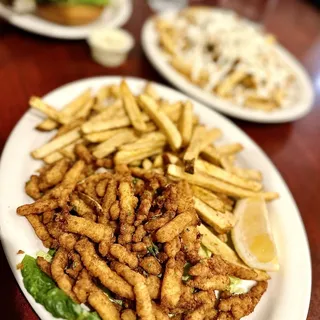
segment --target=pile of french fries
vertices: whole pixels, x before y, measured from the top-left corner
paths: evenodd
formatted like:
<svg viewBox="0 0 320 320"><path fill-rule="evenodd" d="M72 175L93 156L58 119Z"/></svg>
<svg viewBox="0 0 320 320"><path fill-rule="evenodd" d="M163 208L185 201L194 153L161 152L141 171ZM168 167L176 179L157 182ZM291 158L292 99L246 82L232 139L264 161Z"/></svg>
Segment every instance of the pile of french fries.
<svg viewBox="0 0 320 320"><path fill-rule="evenodd" d="M192 214L185 216L190 220L183 220L183 213L175 217L159 217L151 211L145 212L148 219L144 227L155 240L165 243L172 249L179 244L171 237L181 236L183 229L195 228L193 246L200 243L216 256L211 262L229 270L222 288L227 288L230 281L226 278L229 274L257 281L264 287L253 304L254 290L248 293L249 304L244 302L242 315L250 314L266 289L266 281L270 278L266 272L248 267L228 244L229 234L235 223L233 211L237 198L260 197L268 201L278 198L278 193L263 190L262 175L258 170L237 167L234 158L244 148L240 143L216 144L223 134L219 128L208 128L200 124L191 101L169 101L160 96L152 83L147 83L140 94L133 93L125 80L119 84L106 85L95 91L87 89L59 111L38 97L31 97L29 105L47 117L35 127L41 131L56 131L50 141L31 152L32 158L43 161L44 165L39 171L39 175L32 175L26 186L26 193L37 201L32 204L21 206L17 212L27 218L46 247L58 247L61 256L66 257L70 245L77 250L90 273L96 269L91 263L90 256L83 248L87 248L100 265L102 260L96 256L92 241L99 244L99 251L103 258L114 245L114 252L110 254L120 260L133 256L130 249L138 247L138 243L128 243L124 239L131 238L139 223L139 215L146 210L146 202L151 206L152 198L158 196L167 188L175 188L175 182L184 183L184 190L178 187L181 206L188 210L195 211L200 219L198 223ZM220 283L209 272L205 277L195 276L189 284L206 292ZM141 319L169 319L166 313L171 308L160 311L149 302L151 316L142 306L136 308ZM203 311L202 318L197 318L199 312L198 308L184 319L212 319L223 319L225 311L220 310L221 318L216 318L218 311ZM128 267L115 263L117 273L135 288L137 284L129 275ZM134 225L127 225L121 217L121 213L128 215L137 210ZM111 238L110 229L120 231L117 244L111 245L104 240ZM57 283L77 302L76 292L68 285ZM204 267L196 264L199 259L198 252L190 256L195 269ZM53 265L49 266L41 260L43 270L53 271ZM175 205L174 194L168 193L169 205ZM85 272L79 282L92 280ZM100 296L100 292L94 285L91 294ZM118 319L120 313L113 307L114 319ZM156 233L150 226L161 222ZM69 213L71 207L78 213L78 217ZM149 187L155 186L160 189L150 193ZM77 234L88 237L78 241ZM173 185L165 184L163 179L167 179ZM212 286L205 284L212 279ZM119 294L120 290L110 286ZM98 173L103 167L106 172ZM94 302L96 311L100 310ZM97 277L104 277L97 272Z"/></svg>
<svg viewBox="0 0 320 320"><path fill-rule="evenodd" d="M243 19L227 12L221 12L208 7L191 7L183 10L173 17L155 17L155 27L158 34L158 41L160 49L164 52L169 64L179 73L197 86L223 99L231 100L236 105L243 106L247 108L269 112L273 111L288 105L290 99L288 93L293 87L295 80L293 73L275 50L274 45L275 40L273 36L264 34L259 31L253 32L252 26ZM192 35L198 31L198 36ZM258 53L251 53L254 49Z"/></svg>

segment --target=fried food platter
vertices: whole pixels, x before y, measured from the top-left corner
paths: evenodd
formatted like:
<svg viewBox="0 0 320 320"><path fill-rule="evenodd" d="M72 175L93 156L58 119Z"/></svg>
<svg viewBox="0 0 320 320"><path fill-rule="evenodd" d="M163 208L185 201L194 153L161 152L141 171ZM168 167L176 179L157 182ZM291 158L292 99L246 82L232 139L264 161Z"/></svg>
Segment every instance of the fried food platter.
<svg viewBox="0 0 320 320"><path fill-rule="evenodd" d="M228 188L226 192L232 197L246 197L256 192L267 200L274 200L268 203L269 217L278 251L280 272L269 272L270 278L268 288L262 299L248 319L277 319L281 318L300 319L306 318L310 296L311 280L310 257L305 233L299 212L288 188L275 167L259 147L237 127L224 117L179 93L162 85L152 84L158 95L170 103L173 108L176 101L184 101L185 115L180 122L188 123L187 119L205 125L208 131L205 136L212 140L219 139L215 148L221 152L240 152L240 144L243 149L237 157L236 168L243 168L251 168L253 173L262 172L264 191L253 191L261 189L257 180L235 179L238 187ZM54 319L25 289L20 271L17 267L22 259L19 250L34 257L38 251L51 246L46 240L53 241L52 237L40 240L33 231L34 222L21 216L30 214L28 207L35 213L42 204L48 209L55 209L63 204L66 188L52 188L50 194L59 194L58 200L38 200L36 207L32 205L20 206L33 201L24 192L24 184L41 166L40 158L59 163L58 171L69 181L90 157L86 152L84 145L77 145L76 154L81 156L84 160L78 160L69 170L69 179L66 173L66 165L63 161L64 157L59 159L55 150L58 137L48 142L55 133L34 130L41 123L42 129L48 120L41 121L36 111L42 110L48 114L51 121L67 125L67 118L47 106L55 106L58 110L71 99L81 96L90 88L98 92L101 87L113 85L120 86L124 92L131 90L133 94L140 94L148 84L144 79L126 78L126 87L120 77L102 77L81 80L64 86L54 91L42 99L34 98L31 102L33 109L27 112L14 129L7 143L1 160L0 175L0 200L1 239L11 268L23 292L41 319ZM173 150L189 139L189 146L184 156L185 170L180 168L173 155L167 154L163 159L169 159L168 174L179 181L181 177L190 183L197 198L196 207L201 219L207 214L206 204L211 205L213 199L204 197L203 188L226 190L226 183L221 181L236 177L231 173L221 169L205 160L194 160L198 151L192 145L195 132L191 138L187 129L181 131L180 142L168 120L175 116L164 112L159 118L158 110L154 110L149 98L140 96L138 101L149 118L161 129L161 133L152 136L155 150L162 149L152 154L147 147L142 157L134 151L142 141L132 137L128 131L121 135L118 131L118 138L111 137L107 147L103 144L92 149L96 159L101 161L115 152L112 144L117 140L115 161L125 165L134 161L144 159L139 168L130 169L132 176L139 179L153 166L158 174L163 174L156 163L156 155L163 152L163 132L168 139L168 143ZM95 250L92 242L99 242L99 253L104 252L101 240L109 237L110 229L91 222L84 229L77 219L86 219L67 214L64 222L66 230L72 234L79 234L86 237L77 240L75 247L87 269L96 276L87 254ZM128 272L134 272L137 262L136 257L121 246L121 242L111 246L108 250L117 261L112 262L112 267L123 280L132 281L139 273L128 276ZM147 122L141 122L141 110L132 108L128 115L133 126L138 131L146 130ZM159 266L150 254L138 263L148 273L160 274ZM177 228L167 227L170 222L156 231L156 241L163 242L171 241L171 232ZM84 187L77 186L77 201L82 200L100 210L100 204L91 199ZM213 226L222 235L231 227L220 223L219 214L214 214L216 220L207 217L203 220ZM137 311L140 317L146 312L141 305L143 288L132 282L132 286L137 290ZM182 213L171 219L172 223L180 219L192 228L193 215ZM98 131L97 127L82 123L81 127L92 140ZM208 287L208 282L197 278L189 280L191 285L201 290ZM204 179L197 172L204 165L210 174L219 175L219 184L213 177ZM119 183L120 197L128 191L127 178ZM43 196L35 193L30 182L25 190L35 199ZM99 297L100 290L95 289L90 293L92 306ZM188 103L193 104L193 111L197 118L194 120L187 115ZM68 143L80 138L72 133ZM51 183L48 173L42 183ZM99 173L109 179L112 172ZM107 187L102 179L98 189ZM130 286L127 286L126 296L130 299ZM66 150L61 154L70 156L70 150ZM222 205L216 197L214 206ZM178 255L174 263L180 264ZM89 108L86 102L83 112ZM41 190L47 190L47 186L43 185ZM230 202L226 201L225 206L231 206ZM152 225L154 221L150 220L147 224ZM115 207L113 211L116 216L117 209ZM60 133L64 137L69 133ZM104 167L111 166L105 162ZM179 194L189 193L185 190ZM194 179L198 181L194 187ZM160 192L170 192L165 189ZM32 152L33 158L28 155Z"/></svg>

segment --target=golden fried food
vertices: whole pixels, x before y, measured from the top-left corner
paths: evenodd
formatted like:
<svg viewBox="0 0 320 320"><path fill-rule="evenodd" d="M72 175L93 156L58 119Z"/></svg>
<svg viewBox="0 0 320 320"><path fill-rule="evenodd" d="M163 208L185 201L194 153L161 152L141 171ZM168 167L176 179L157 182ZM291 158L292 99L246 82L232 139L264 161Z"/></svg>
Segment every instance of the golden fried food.
<svg viewBox="0 0 320 320"><path fill-rule="evenodd" d="M25 191L29 196L35 200L41 198L41 193L39 185L39 178L37 175L33 175L29 178L31 179L26 183L25 187Z"/></svg>
<svg viewBox="0 0 320 320"><path fill-rule="evenodd" d="M149 274L154 275L158 275L161 273L162 269L161 265L155 257L151 256L147 257L146 257L141 260L139 265Z"/></svg>
<svg viewBox="0 0 320 320"><path fill-rule="evenodd" d="M112 244L110 247L110 254L120 262L123 263L127 264L130 268L135 269L138 265L138 260L137 256L129 251L123 246L119 244Z"/></svg>

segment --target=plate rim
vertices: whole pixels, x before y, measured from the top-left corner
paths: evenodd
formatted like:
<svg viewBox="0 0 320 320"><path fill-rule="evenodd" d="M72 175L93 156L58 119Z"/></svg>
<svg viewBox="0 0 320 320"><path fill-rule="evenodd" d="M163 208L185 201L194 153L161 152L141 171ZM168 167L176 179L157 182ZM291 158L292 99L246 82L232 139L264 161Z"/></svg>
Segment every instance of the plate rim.
<svg viewBox="0 0 320 320"><path fill-rule="evenodd" d="M305 94L308 101L303 108L299 107L288 115L282 113L291 107L268 113L267 112L245 109L234 105L229 101L220 98L207 92L193 84L172 67L162 58L161 53L158 48L154 45L154 41L150 41L150 34L155 35L154 25L154 18L164 15L172 15L176 13L176 10L171 10L161 14L151 16L145 21L141 31L141 44L144 52L151 64L161 76L177 89L182 91L189 96L202 103L208 107L231 117L252 122L263 123L283 123L297 120L307 115L313 108L315 99L315 95L312 83L310 77L301 63L287 50L278 43L276 47L281 56L285 57L290 64L294 65L295 73L299 75L300 81L305 88ZM220 10L215 7L210 10ZM154 36L155 40L158 37Z"/></svg>
<svg viewBox="0 0 320 320"><path fill-rule="evenodd" d="M89 25L81 26L82 30L72 30L71 27L66 26L52 23L55 27L49 32L45 29L37 29L33 26L31 26L27 23L25 23L19 19L19 14L15 13L11 9L6 7L0 3L0 17L2 16L7 22L16 27L31 33L51 38L59 39L72 40L79 40L86 39L88 36L90 31L96 27ZM133 8L132 0L122 0L123 6L119 12L119 16L117 20L111 24L105 23L104 26L115 27L120 27L127 23L131 16L132 16ZM32 19L32 14L30 14L30 19ZM51 23L46 21L43 23Z"/></svg>
<svg viewBox="0 0 320 320"><path fill-rule="evenodd" d="M301 214L298 207L288 186L277 168L269 157L259 145L245 132L238 126L225 116L212 109L208 109L201 103L191 98L191 101L197 104L202 108L206 109L216 117L217 123L221 119L231 126L240 131L263 156L264 160L271 168L283 186L289 200L296 213L295 215L298 220L299 226L301 233L301 239L304 243L303 250L307 258L304 262L307 267L307 274L308 278L304 281L305 285L304 289L305 293L301 306L303 307L302 313L304 314L304 319L306 319L309 309L311 295L312 277L312 269L310 248L306 231ZM22 282L20 272L14 272L15 267L13 259L9 258L9 245L3 237L1 222L5 214L0 210L0 238L7 261L16 280L25 297L39 317L48 313L42 305L38 304L30 294L26 290ZM26 118L31 114L30 109L28 109L20 118L12 130L6 142L1 155L0 162L0 190L3 190L3 159L7 157L8 150L12 140L15 138L15 133ZM50 96L55 94L61 90L63 90L70 86L79 85L83 83L99 80L114 81L118 81L124 78L123 76L99 76L95 77L91 77L78 80L65 84L49 92L42 99L46 99ZM180 95L185 98L188 98L187 95L165 85L152 81L156 85L167 90ZM147 79L136 77L125 77L128 82L143 83L148 83ZM1 205L1 193L0 194L0 203Z"/></svg>

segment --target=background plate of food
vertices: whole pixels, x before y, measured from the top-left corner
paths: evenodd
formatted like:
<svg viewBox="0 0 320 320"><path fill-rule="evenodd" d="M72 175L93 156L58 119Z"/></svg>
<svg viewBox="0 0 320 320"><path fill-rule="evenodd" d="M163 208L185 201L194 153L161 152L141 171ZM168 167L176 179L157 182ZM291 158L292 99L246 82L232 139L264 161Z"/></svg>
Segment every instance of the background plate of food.
<svg viewBox="0 0 320 320"><path fill-rule="evenodd" d="M119 27L125 24L131 16L132 10L132 4L131 0L99 0L51 1L15 0L11 3L4 4L0 3L0 15L9 22L18 27L27 31L49 37L65 39L85 39L89 35L90 31L98 27Z"/></svg>
<svg viewBox="0 0 320 320"><path fill-rule="evenodd" d="M26 297L41 319L53 319L52 315L66 319L100 319L120 319L120 313L135 319L137 315L141 319L169 319L168 315L183 313L185 319L192 319L200 313L210 319L241 318L248 315L248 319L271 320L286 319L301 320L306 318L311 291L311 273L309 249L305 232L298 209L287 186L277 170L261 149L244 133L229 120L183 94L162 85L135 78L99 77L77 81L57 89L42 98L34 96L30 98L31 109L21 119L7 141L0 164L0 208L1 240L12 271ZM213 290L221 291L217 299Z"/></svg>
<svg viewBox="0 0 320 320"><path fill-rule="evenodd" d="M151 17L145 24L142 33L142 45L147 56L155 68L170 82L184 92L215 109L233 117L256 122L285 122L295 120L304 116L310 111L313 103L314 95L311 83L306 72L299 62L287 51L283 47L276 43L274 37L265 33L254 24L230 11L201 7L192 7L179 12L167 12L160 16Z"/></svg>

